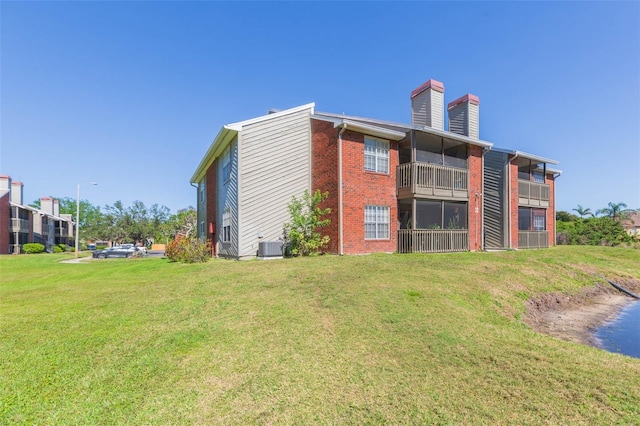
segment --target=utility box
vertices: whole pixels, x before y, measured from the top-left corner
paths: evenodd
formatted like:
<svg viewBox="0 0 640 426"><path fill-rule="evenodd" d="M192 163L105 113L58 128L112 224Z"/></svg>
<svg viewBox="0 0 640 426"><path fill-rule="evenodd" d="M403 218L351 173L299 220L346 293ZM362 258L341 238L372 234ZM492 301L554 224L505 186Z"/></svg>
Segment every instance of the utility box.
<svg viewBox="0 0 640 426"><path fill-rule="evenodd" d="M283 241L263 241L259 242L258 251L258 259L276 259L283 258Z"/></svg>

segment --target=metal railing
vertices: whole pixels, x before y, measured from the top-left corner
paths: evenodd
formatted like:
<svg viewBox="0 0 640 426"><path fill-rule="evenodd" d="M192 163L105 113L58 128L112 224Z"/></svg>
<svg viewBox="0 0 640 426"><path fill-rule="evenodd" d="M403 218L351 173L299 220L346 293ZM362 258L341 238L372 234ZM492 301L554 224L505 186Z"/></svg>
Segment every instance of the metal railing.
<svg viewBox="0 0 640 426"><path fill-rule="evenodd" d="M518 248L522 249L535 248L545 248L549 247L549 231L524 231L518 230Z"/></svg>
<svg viewBox="0 0 640 426"><path fill-rule="evenodd" d="M548 205L550 198L550 186L546 184L533 182L519 179L518 182L518 195L520 200L520 204L533 205Z"/></svg>
<svg viewBox="0 0 640 426"><path fill-rule="evenodd" d="M415 230L407 229L398 230L398 253L424 253L469 251L469 245L468 230L441 230L419 229Z"/></svg>
<svg viewBox="0 0 640 426"><path fill-rule="evenodd" d="M29 233L29 221L26 219L15 218L11 218L11 232Z"/></svg>
<svg viewBox="0 0 640 426"><path fill-rule="evenodd" d="M400 164L397 168L396 178L398 191L405 189L409 189L412 194L427 195L448 195L457 196L468 194L468 170L459 168L428 163L413 162Z"/></svg>

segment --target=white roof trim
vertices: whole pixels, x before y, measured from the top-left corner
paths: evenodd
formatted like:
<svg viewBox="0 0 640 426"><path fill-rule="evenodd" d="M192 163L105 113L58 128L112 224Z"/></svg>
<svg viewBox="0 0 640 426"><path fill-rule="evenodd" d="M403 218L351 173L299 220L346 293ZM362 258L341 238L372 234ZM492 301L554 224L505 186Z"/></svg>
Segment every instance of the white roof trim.
<svg viewBox="0 0 640 426"><path fill-rule="evenodd" d="M315 103L312 102L307 104L273 113L242 121L228 124L223 127L230 129L238 131L242 130L242 127L248 125L253 124L270 119L280 117L294 113L309 109L311 109L311 114L314 114Z"/></svg>
<svg viewBox="0 0 640 426"><path fill-rule="evenodd" d="M344 119L334 123L334 127L341 127L345 129L352 130L369 135L388 139L397 141L405 138L407 133L386 129L381 127L370 125L365 124L358 122Z"/></svg>
<svg viewBox="0 0 640 426"><path fill-rule="evenodd" d="M407 124L369 118L343 115L339 114L320 112L311 117L327 121L342 120L347 120L356 121L373 125L379 125L399 128L407 131L412 130L422 131L428 133L466 143L479 146L491 148L493 143L450 132L438 130L428 126L420 126L412 124Z"/></svg>
<svg viewBox="0 0 640 426"><path fill-rule="evenodd" d="M60 216L57 216L46 212L40 209L35 208L27 205L23 205L12 202L10 202L10 206L17 207L22 209L29 210L35 213L38 213L42 215L47 216L56 220L60 221L69 222L74 222L71 220L69 220Z"/></svg>
<svg viewBox="0 0 640 426"><path fill-rule="evenodd" d="M558 161L542 157L532 154L521 151L515 150L509 150L505 149L495 148L494 150L496 151L514 155L524 158L540 162L551 164L558 164Z"/></svg>

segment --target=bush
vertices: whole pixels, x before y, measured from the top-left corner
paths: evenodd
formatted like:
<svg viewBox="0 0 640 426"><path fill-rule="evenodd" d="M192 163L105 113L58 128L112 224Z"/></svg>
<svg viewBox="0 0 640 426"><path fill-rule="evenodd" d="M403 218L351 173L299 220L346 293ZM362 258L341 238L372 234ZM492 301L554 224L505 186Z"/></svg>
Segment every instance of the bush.
<svg viewBox="0 0 640 426"><path fill-rule="evenodd" d="M60 253L64 252L64 249L59 246L61 245L57 245L53 246L53 253Z"/></svg>
<svg viewBox="0 0 640 426"><path fill-rule="evenodd" d="M24 253L29 254L35 254L42 253L45 251L45 247L43 244L37 243L28 243L23 245L22 250Z"/></svg>
<svg viewBox="0 0 640 426"><path fill-rule="evenodd" d="M328 196L328 192L321 193L318 189L312 195L306 190L301 199L297 199L294 195L288 207L291 217L291 222L284 225L285 243L289 245L292 256L307 256L319 253L329 242L329 237L318 232L319 228L325 227L330 224L330 220L322 217L332 212L330 208L321 209L319 206Z"/></svg>
<svg viewBox="0 0 640 426"><path fill-rule="evenodd" d="M199 239L194 237L180 237L177 238L166 246L165 254L171 261L185 263L194 263L207 262L211 257L211 244L208 242L203 242Z"/></svg>
<svg viewBox="0 0 640 426"><path fill-rule="evenodd" d="M579 218L572 222L557 222L557 244L586 245L616 246L622 244L629 244L632 240L631 236L625 231L620 222L608 217L596 217L592 218L584 219Z"/></svg>

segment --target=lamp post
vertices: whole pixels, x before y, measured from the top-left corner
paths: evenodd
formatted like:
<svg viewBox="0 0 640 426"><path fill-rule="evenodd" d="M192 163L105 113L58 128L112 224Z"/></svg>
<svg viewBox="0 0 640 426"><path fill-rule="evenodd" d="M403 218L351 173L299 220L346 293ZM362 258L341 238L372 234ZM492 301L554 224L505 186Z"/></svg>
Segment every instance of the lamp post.
<svg viewBox="0 0 640 426"><path fill-rule="evenodd" d="M79 232L80 198L80 184L77 184L77 206L76 212L75 247L75 258L79 258ZM93 185L97 185L97 183L95 182L89 182L89 184Z"/></svg>

